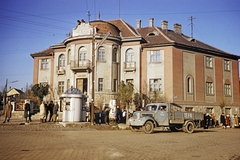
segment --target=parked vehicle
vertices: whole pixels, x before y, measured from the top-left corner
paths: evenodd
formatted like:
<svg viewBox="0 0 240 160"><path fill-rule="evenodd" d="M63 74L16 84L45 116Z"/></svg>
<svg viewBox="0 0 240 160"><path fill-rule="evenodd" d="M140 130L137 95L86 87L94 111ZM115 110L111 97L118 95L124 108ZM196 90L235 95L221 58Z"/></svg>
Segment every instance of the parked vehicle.
<svg viewBox="0 0 240 160"><path fill-rule="evenodd" d="M196 126L201 124L201 122L204 118L204 117L203 113L197 112L185 112L179 110L183 107L173 103L168 104L166 103L151 103L146 106L145 111L137 111L133 113L133 118L132 116L129 120L129 126L132 131L136 131L141 130L148 134L152 133L154 130L154 128L161 127L169 127L171 131L175 131L182 130L187 133L193 133L194 129Z"/></svg>

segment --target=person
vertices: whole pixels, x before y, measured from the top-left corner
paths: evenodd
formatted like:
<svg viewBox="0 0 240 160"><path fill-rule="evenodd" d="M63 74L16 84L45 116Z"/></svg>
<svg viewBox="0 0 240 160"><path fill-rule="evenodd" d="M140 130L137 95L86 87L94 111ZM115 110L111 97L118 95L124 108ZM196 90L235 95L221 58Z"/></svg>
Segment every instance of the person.
<svg viewBox="0 0 240 160"><path fill-rule="evenodd" d="M49 122L52 120L53 112L53 108L54 106L53 101L50 101L50 104L48 105L48 109L50 113L49 119L48 123Z"/></svg>
<svg viewBox="0 0 240 160"><path fill-rule="evenodd" d="M116 123L120 123L121 121L122 114L120 109L119 106L117 106L116 111Z"/></svg>
<svg viewBox="0 0 240 160"><path fill-rule="evenodd" d="M42 104L40 106L40 115L43 122L47 121L46 120L46 110L44 101L42 101Z"/></svg>
<svg viewBox="0 0 240 160"><path fill-rule="evenodd" d="M25 104L24 111L24 117L27 123L28 122L31 121L29 122L33 121L31 119L30 106L28 99Z"/></svg>
<svg viewBox="0 0 240 160"><path fill-rule="evenodd" d="M5 123L7 119L7 123L8 122L10 121L12 108L11 102L9 99L8 101L4 108L4 113L5 111L4 115L4 119L3 123Z"/></svg>
<svg viewBox="0 0 240 160"><path fill-rule="evenodd" d="M122 122L125 123L126 123L126 111L127 110L123 109L122 114L122 120L123 118ZM141 107L141 109L142 109L142 108Z"/></svg>
<svg viewBox="0 0 240 160"><path fill-rule="evenodd" d="M49 101L45 103L46 115L45 123L46 122L47 122L48 115L50 111L49 104L50 106L49 102Z"/></svg>
<svg viewBox="0 0 240 160"><path fill-rule="evenodd" d="M58 103L56 102L54 103L53 112L53 118L52 118L55 123L57 120L57 114L59 107Z"/></svg>
<svg viewBox="0 0 240 160"><path fill-rule="evenodd" d="M105 118L104 118L106 126L107 125L109 125L109 112L110 112L108 107L106 107L105 110Z"/></svg>
<svg viewBox="0 0 240 160"><path fill-rule="evenodd" d="M222 113L220 117L220 122L223 128L226 128L226 125L224 113Z"/></svg>

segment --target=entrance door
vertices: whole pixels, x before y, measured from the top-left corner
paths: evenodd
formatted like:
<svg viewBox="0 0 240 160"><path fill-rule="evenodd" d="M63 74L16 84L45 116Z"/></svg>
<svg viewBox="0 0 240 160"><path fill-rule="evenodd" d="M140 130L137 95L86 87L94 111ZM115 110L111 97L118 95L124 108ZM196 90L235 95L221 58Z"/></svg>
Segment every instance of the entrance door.
<svg viewBox="0 0 240 160"><path fill-rule="evenodd" d="M76 81L76 88L80 90L82 93L87 92L87 78L78 78Z"/></svg>

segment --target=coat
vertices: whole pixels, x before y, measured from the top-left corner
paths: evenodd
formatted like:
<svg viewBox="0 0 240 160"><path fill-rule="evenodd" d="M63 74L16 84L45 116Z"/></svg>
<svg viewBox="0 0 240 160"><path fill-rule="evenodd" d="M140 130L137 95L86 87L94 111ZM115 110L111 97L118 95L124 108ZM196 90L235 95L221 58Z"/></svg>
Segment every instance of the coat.
<svg viewBox="0 0 240 160"><path fill-rule="evenodd" d="M28 103L26 103L24 109L24 116L25 118L29 117L30 111L30 104Z"/></svg>
<svg viewBox="0 0 240 160"><path fill-rule="evenodd" d="M47 116L46 115L46 111L45 104L43 102L40 106L40 115L43 117Z"/></svg>
<svg viewBox="0 0 240 160"><path fill-rule="evenodd" d="M5 119L6 117L10 118L11 117L12 105L9 103L7 103L4 108L4 113L5 111L4 115Z"/></svg>

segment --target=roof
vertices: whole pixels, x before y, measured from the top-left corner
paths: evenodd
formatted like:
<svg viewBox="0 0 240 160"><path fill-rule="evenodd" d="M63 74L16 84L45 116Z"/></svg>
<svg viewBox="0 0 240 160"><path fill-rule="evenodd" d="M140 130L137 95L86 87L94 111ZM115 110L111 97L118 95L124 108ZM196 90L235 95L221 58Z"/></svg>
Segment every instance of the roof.
<svg viewBox="0 0 240 160"><path fill-rule="evenodd" d="M25 93L24 92L18 89L14 88L13 88L7 92L7 96L17 95L21 95Z"/></svg>
<svg viewBox="0 0 240 160"><path fill-rule="evenodd" d="M200 41L185 35L181 33L177 33L172 30L163 30L163 29L159 27L153 26L154 27L150 27L138 28L136 29L146 42L144 45L144 47L149 47L165 45L171 45L173 46L185 48L191 50L195 50L214 53L217 54L228 56L233 56L238 59L240 56L234 55L216 48Z"/></svg>
<svg viewBox="0 0 240 160"><path fill-rule="evenodd" d="M140 38L141 42L143 45L143 47L149 47L164 46L168 45L189 50L201 52L205 53L209 53L229 57L229 58L240 59L240 56L234 55L214 47L195 39L185 35L181 33L176 33L175 31L161 28L156 26L150 27L134 28L123 20L122 19L118 19L116 20L105 20L107 21L99 20L91 21L90 24L91 25L95 26L97 29L97 34L105 34L108 32L110 32L112 36L120 37L122 40L130 38L130 39L135 38ZM53 53L54 48L53 46L51 47L39 52L31 54L31 56L33 57L51 56ZM65 47L64 43L62 41L61 43L54 45L57 48L61 47Z"/></svg>
<svg viewBox="0 0 240 160"><path fill-rule="evenodd" d="M140 36L133 27L121 19L117 19L119 20L110 20L106 21L108 22L118 27L118 28L121 32L122 37L133 37Z"/></svg>
<svg viewBox="0 0 240 160"><path fill-rule="evenodd" d="M53 52L53 49L52 48L48 48L42 51L30 54L32 58L37 57L50 56L52 56Z"/></svg>

